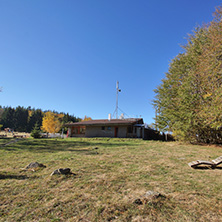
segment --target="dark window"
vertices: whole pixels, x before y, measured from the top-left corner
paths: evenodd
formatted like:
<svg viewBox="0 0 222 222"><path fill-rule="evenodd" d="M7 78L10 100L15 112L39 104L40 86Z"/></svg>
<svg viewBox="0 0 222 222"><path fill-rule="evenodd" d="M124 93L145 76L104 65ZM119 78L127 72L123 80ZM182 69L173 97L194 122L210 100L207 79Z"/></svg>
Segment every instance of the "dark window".
<svg viewBox="0 0 222 222"><path fill-rule="evenodd" d="M105 130L105 126L102 126L101 129L104 130Z"/></svg>
<svg viewBox="0 0 222 222"><path fill-rule="evenodd" d="M133 133L133 129L132 126L128 126L127 131L129 133Z"/></svg>

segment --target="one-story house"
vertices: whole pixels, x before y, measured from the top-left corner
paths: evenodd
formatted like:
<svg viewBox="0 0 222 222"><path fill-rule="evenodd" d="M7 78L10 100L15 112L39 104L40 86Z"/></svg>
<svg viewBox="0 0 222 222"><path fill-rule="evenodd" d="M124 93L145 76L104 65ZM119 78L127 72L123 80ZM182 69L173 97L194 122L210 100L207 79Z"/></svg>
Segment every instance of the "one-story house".
<svg viewBox="0 0 222 222"><path fill-rule="evenodd" d="M67 137L108 137L129 138L143 138L144 136L144 123L142 118L129 118L127 119L104 119L85 121L65 124L65 126L68 127Z"/></svg>

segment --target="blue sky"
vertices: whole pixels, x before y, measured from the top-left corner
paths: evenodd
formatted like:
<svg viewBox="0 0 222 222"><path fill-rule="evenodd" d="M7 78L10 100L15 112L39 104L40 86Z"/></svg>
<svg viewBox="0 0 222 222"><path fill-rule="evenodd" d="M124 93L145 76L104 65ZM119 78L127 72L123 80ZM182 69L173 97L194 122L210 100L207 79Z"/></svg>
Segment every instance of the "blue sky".
<svg viewBox="0 0 222 222"><path fill-rule="evenodd" d="M108 118L108 113L113 113L115 109L116 97L116 81L119 81L119 85L122 91L119 95L119 107L130 117L143 117L145 122L149 124L153 122L154 111L151 103L154 97L154 90L160 83L168 69L169 63L178 53L182 51L180 46L186 43L187 34L191 32L198 25L209 22L213 19L212 14L217 6L221 5L221 1L217 0L133 0L59 0L0 0L0 86L4 87L0 97L0 105L13 107L20 106L54 110L61 112L67 112L81 118L86 115L96 119Z"/></svg>

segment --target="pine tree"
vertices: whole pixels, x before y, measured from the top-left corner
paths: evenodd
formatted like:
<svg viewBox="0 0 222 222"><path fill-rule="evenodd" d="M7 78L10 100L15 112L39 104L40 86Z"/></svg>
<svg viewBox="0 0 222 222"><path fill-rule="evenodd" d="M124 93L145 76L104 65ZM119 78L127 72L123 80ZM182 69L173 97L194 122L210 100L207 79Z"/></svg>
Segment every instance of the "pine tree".
<svg viewBox="0 0 222 222"><path fill-rule="evenodd" d="M31 133L31 136L34 138L40 138L41 137L41 133L40 128L37 122L36 123Z"/></svg>

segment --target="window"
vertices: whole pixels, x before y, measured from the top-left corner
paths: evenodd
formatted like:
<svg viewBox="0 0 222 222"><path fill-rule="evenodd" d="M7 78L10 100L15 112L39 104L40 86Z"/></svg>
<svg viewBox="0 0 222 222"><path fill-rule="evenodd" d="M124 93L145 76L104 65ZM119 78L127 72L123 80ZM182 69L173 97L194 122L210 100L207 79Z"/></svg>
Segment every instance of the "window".
<svg viewBox="0 0 222 222"><path fill-rule="evenodd" d="M101 130L105 130L105 126L103 126L102 125Z"/></svg>
<svg viewBox="0 0 222 222"><path fill-rule="evenodd" d="M80 128L80 134L85 134L85 128Z"/></svg>
<svg viewBox="0 0 222 222"><path fill-rule="evenodd" d="M74 134L78 134L78 128L74 128L73 131Z"/></svg>
<svg viewBox="0 0 222 222"><path fill-rule="evenodd" d="M107 130L111 130L111 127L109 126L108 125Z"/></svg>
<svg viewBox="0 0 222 222"><path fill-rule="evenodd" d="M128 134L129 133L133 133L133 129L132 126L128 126L127 129Z"/></svg>

